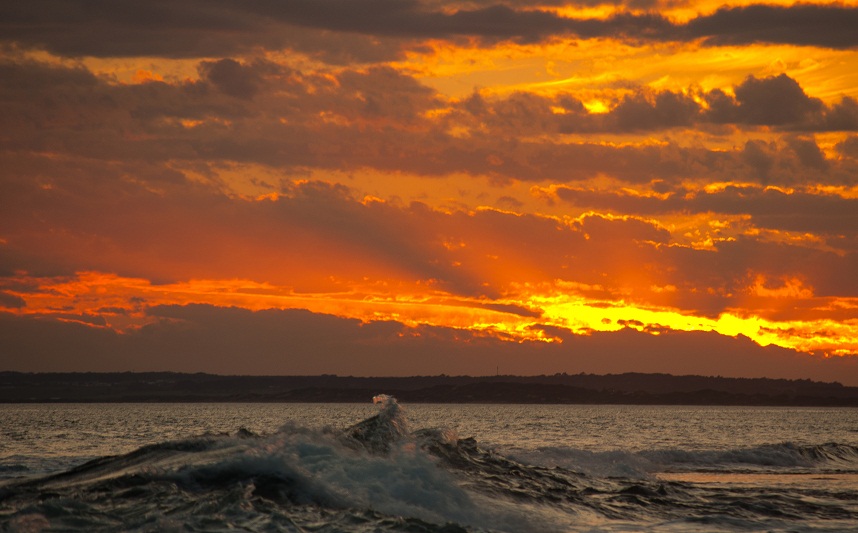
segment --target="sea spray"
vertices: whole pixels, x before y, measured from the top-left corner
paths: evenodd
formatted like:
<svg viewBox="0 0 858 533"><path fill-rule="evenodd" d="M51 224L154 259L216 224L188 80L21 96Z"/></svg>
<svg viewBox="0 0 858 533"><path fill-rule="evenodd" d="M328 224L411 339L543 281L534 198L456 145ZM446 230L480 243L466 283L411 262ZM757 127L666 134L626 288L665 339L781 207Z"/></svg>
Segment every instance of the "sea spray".
<svg viewBox="0 0 858 533"><path fill-rule="evenodd" d="M409 428L403 408L399 405L395 398L391 396L381 394L373 397L373 403L380 405L381 409L378 414L348 428L342 434L342 441L348 446L359 446L375 453L387 453L398 442L409 435Z"/></svg>

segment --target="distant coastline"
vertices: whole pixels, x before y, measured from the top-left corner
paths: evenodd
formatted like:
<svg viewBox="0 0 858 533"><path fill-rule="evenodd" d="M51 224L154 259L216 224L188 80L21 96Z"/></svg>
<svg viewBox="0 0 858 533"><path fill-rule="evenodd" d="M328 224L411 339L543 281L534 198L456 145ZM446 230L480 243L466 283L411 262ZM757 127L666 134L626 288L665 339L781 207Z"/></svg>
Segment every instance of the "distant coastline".
<svg viewBox="0 0 858 533"><path fill-rule="evenodd" d="M837 383L761 378L735 378L632 373L603 375L585 374L560 374L536 376L457 376L361 377L328 375L310 376L228 376L198 373L190 374L169 372L121 373L38 373L0 372L0 403L94 402L117 403L142 402L367 402L374 394L385 393L411 403L606 404L673 405L822 406L858 407L858 387L847 387Z"/></svg>

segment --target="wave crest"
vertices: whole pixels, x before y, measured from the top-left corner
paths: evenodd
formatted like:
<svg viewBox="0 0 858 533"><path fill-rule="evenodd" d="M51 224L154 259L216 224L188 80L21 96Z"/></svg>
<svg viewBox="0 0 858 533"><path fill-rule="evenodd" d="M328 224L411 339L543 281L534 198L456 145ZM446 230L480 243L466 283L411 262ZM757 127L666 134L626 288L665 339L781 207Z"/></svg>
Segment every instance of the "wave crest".
<svg viewBox="0 0 858 533"><path fill-rule="evenodd" d="M346 429L342 434L342 441L347 445L353 447L361 447L375 453L388 453L395 444L410 434L409 425L404 410L399 404L394 397L382 394L373 397L373 403L382 405L379 414L362 421Z"/></svg>

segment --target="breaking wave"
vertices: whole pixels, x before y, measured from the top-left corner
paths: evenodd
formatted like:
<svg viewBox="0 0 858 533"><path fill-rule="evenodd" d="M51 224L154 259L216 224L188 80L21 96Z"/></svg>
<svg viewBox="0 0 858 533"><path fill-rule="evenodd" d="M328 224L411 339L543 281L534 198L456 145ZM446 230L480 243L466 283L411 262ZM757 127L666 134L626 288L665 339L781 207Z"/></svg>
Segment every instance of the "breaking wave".
<svg viewBox="0 0 858 533"><path fill-rule="evenodd" d="M830 443L817 446L776 445L723 451L662 451L594 453L557 446L514 455L483 447L474 437L461 438L448 428L410 428L403 408L393 398L379 396L379 413L343 430L313 430L288 424L272 435L258 435L242 429L232 434L203 436L145 446L129 454L99 458L59 474L38 478L9 480L0 485L0 525L4 530L135 531L242 529L252 531L408 531L431 532L494 531L654 530L814 529L840 530L858 520L858 499L851 491L791 490L775 492L737 487L716 488L659 479L654 472L676 470L731 470L737 467L857 471L858 447Z"/></svg>

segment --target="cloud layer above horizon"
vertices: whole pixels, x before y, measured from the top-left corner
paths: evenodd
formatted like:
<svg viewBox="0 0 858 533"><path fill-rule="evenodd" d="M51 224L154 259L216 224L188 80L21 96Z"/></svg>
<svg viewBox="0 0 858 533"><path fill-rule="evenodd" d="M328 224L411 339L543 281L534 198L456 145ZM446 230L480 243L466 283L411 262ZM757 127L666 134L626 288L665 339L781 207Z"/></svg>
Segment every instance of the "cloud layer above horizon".
<svg viewBox="0 0 858 533"><path fill-rule="evenodd" d="M647 371L840 380L858 386L858 25L858 3L616 1L260 0L97 2L40 1L0 6L0 339L17 350L0 367L11 370L175 370L241 373L491 373L493 357L518 373Z"/></svg>

